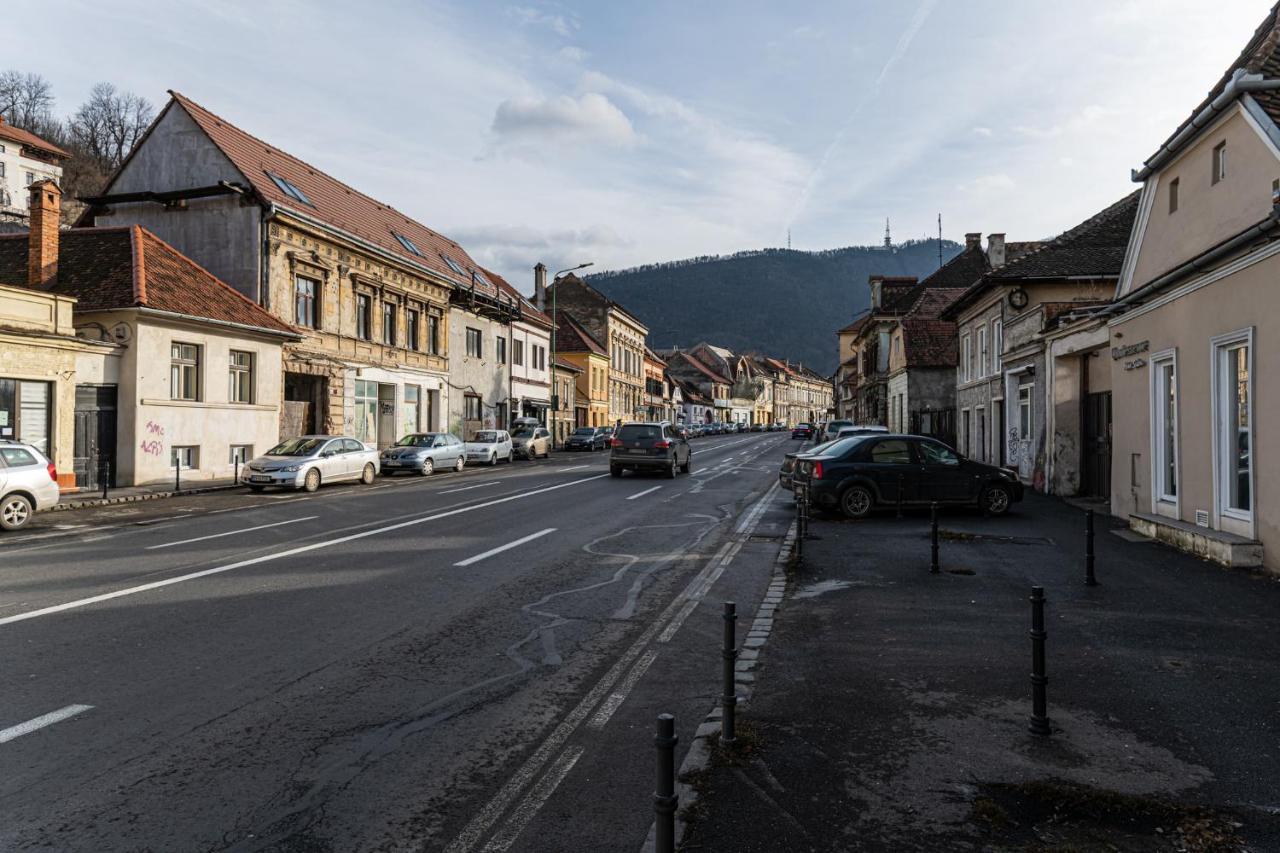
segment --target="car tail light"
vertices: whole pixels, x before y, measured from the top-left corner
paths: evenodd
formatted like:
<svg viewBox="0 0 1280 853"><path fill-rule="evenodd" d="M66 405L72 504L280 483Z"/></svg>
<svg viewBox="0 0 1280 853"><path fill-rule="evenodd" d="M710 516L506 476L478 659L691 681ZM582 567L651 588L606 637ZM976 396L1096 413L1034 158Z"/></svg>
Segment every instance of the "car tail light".
<svg viewBox="0 0 1280 853"><path fill-rule="evenodd" d="M47 466L47 471L52 481L56 483L57 481L57 471L56 466L53 462L49 462Z"/></svg>
<svg viewBox="0 0 1280 853"><path fill-rule="evenodd" d="M622 447L623 443L620 439L616 438L612 438L609 443L611 447Z"/></svg>
<svg viewBox="0 0 1280 853"><path fill-rule="evenodd" d="M821 461L817 461L812 464L812 479L819 480L823 478L823 467Z"/></svg>
<svg viewBox="0 0 1280 853"><path fill-rule="evenodd" d="M666 440L659 440L654 443L654 449L668 449L672 446L670 441Z"/></svg>

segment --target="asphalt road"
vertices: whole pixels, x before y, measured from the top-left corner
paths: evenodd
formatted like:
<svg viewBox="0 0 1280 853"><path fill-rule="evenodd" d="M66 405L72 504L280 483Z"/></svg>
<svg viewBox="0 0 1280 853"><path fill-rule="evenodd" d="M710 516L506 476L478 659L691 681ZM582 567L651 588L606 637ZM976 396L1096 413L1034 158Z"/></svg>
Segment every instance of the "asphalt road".
<svg viewBox="0 0 1280 853"><path fill-rule="evenodd" d="M0 839L2 850L639 850L651 823L654 714L675 712L684 745L718 696L720 601L733 598L749 613L761 598L792 509L773 484L790 436L775 432L695 440L694 473L675 479L608 475L605 454L558 454L554 460L324 489L314 495L218 493L140 505L41 515L28 531L0 540Z"/></svg>

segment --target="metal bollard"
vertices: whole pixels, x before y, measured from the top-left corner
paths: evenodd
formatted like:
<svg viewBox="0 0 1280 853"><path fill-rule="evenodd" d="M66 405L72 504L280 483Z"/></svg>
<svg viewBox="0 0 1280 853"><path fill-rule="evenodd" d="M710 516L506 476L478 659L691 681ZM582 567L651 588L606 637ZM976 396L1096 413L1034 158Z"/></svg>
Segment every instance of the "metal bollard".
<svg viewBox="0 0 1280 853"><path fill-rule="evenodd" d="M1034 735L1047 736L1051 733L1050 722L1047 715L1046 685L1048 680L1046 673L1045 642L1046 636L1044 613L1045 600L1043 587L1034 586L1030 599L1032 606L1032 627L1029 633L1032 640L1033 667L1031 677L1033 692L1033 706L1029 729Z"/></svg>
<svg viewBox="0 0 1280 853"><path fill-rule="evenodd" d="M656 785L654 797L655 823L655 853L675 853L675 817L679 799L675 791L675 777L674 748L680 740L674 731L674 717L669 714L660 714L657 719L655 742L658 751Z"/></svg>
<svg viewBox="0 0 1280 853"><path fill-rule="evenodd" d="M102 484L102 499L105 500L108 498L108 493L110 474L110 461L104 458L100 467L100 476Z"/></svg>
<svg viewBox="0 0 1280 853"><path fill-rule="evenodd" d="M1097 586L1098 582L1095 575L1094 529L1094 513L1091 509L1086 511L1086 555L1085 570L1087 586Z"/></svg>
<svg viewBox="0 0 1280 853"><path fill-rule="evenodd" d="M931 504L931 558L930 573L935 574L940 573L939 550L939 534L938 505L936 501Z"/></svg>
<svg viewBox="0 0 1280 853"><path fill-rule="evenodd" d="M904 482L904 476L900 473L898 477L896 508L896 517L899 519L903 518L903 504Z"/></svg>
<svg viewBox="0 0 1280 853"><path fill-rule="evenodd" d="M725 602L723 615L724 623L724 633L722 653L723 663L722 727L721 742L724 746L732 748L736 743L736 701L735 666L738 656L735 633L736 621L736 604L732 602Z"/></svg>
<svg viewBox="0 0 1280 853"><path fill-rule="evenodd" d="M175 469L175 491L181 491L180 478L180 474L181 458L176 452L174 457Z"/></svg>
<svg viewBox="0 0 1280 853"><path fill-rule="evenodd" d="M234 482L237 486L240 482L239 471L239 457L237 454L234 460Z"/></svg>

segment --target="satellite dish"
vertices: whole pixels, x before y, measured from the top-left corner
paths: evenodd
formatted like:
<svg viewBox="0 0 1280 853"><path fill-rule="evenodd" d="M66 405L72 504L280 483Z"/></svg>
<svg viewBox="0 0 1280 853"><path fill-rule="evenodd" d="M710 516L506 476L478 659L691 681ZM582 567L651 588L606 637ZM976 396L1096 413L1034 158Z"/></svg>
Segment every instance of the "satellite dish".
<svg viewBox="0 0 1280 853"><path fill-rule="evenodd" d="M124 322L120 322L111 328L110 333L111 339L117 343L122 344L129 342L132 337L132 332L130 326Z"/></svg>

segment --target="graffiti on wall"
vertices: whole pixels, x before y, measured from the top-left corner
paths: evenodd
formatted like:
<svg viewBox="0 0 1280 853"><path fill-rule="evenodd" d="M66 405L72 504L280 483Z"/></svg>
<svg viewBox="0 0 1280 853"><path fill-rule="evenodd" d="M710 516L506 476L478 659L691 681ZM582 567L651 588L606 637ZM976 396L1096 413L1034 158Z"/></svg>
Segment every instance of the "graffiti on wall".
<svg viewBox="0 0 1280 853"><path fill-rule="evenodd" d="M153 421L148 421L144 429L144 437L140 444L141 452L149 456L161 456L164 451L164 440L165 431L163 426Z"/></svg>

